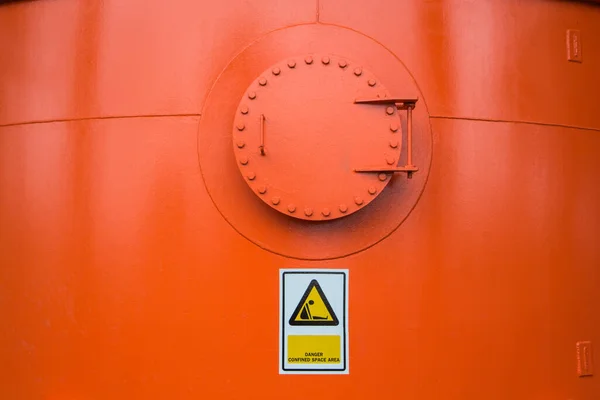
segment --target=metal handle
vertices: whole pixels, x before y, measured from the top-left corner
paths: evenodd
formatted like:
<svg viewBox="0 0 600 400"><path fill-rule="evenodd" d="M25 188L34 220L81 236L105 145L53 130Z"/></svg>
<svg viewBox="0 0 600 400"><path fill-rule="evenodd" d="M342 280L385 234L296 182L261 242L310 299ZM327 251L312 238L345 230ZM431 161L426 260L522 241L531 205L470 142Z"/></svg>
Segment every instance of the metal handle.
<svg viewBox="0 0 600 400"><path fill-rule="evenodd" d="M379 98L375 99L356 99L354 103L359 104L388 105L394 105L397 110L407 110L407 164L403 167L367 167L355 168L354 171L358 173L385 173L406 172L409 179L412 178L412 174L418 171L418 167L412 164L412 111L415 107L418 99L388 98Z"/></svg>
<svg viewBox="0 0 600 400"><path fill-rule="evenodd" d="M260 117L260 141L259 150L261 155L263 156L266 154L265 151L264 138L265 122L265 118L263 114L261 114Z"/></svg>

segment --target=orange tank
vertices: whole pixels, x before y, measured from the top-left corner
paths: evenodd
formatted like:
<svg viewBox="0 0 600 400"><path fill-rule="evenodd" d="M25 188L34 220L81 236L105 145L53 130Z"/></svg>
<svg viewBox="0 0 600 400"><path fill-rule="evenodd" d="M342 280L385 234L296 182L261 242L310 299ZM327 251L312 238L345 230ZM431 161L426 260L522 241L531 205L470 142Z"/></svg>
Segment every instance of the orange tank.
<svg viewBox="0 0 600 400"><path fill-rule="evenodd" d="M0 295L1 398L64 400L115 399L232 399L600 400L600 353L600 107L600 6L576 1L268 0L215 2L95 1L3 1L0 10Z"/></svg>

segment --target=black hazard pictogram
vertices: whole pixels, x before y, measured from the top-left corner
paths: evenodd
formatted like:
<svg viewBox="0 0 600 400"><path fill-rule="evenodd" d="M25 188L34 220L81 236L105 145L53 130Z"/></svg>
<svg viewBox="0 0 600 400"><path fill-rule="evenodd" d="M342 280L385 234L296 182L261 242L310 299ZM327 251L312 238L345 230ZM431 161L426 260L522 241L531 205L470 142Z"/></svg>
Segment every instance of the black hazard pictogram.
<svg viewBox="0 0 600 400"><path fill-rule="evenodd" d="M312 326L337 326L339 322L337 317L319 284L317 280L313 279L310 283L292 315L289 321L289 325Z"/></svg>

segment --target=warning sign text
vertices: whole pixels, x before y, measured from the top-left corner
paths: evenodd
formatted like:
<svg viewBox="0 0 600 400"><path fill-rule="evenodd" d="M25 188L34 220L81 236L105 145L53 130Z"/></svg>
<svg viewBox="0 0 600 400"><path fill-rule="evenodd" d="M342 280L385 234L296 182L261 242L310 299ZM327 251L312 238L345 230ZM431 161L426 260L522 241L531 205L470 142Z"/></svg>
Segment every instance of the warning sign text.
<svg viewBox="0 0 600 400"><path fill-rule="evenodd" d="M341 338L337 335L290 335L288 338L288 357L287 362L291 364L339 364L341 351Z"/></svg>

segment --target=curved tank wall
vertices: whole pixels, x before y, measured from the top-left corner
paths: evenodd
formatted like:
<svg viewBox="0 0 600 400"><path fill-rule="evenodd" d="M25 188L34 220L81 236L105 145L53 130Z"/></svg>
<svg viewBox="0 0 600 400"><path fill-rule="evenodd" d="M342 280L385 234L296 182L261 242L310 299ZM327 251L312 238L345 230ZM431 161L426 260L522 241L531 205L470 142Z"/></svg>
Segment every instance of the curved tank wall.
<svg viewBox="0 0 600 400"><path fill-rule="evenodd" d="M176 398L253 399L488 399L591 400L600 398L600 382L597 375L578 377L576 342L592 342L585 364L600 358L600 184L600 116L597 99L600 86L600 6L589 3L545 0L517 1L300 1L163 2L129 1L81 2L58 0L0 4L0 226L1 398L12 399ZM280 252L270 249L268 240L278 235L265 207L264 239L253 240L215 202L215 190L226 191L234 178L224 174L221 188L210 186L205 167L222 161L201 147L211 132L203 127L221 104L215 100L223 78L243 75L243 64L261 71L293 50L320 48L332 43L355 55L380 75L390 74L390 66L367 57L392 53L403 65L419 93L418 116L431 132L430 166L418 172L428 174L404 220L385 235L377 233L388 215L357 211L374 219L354 229L376 239L338 255L345 236L331 235L318 248L304 236L286 236ZM349 269L349 327L351 372L347 375L279 375L279 270L285 268ZM567 30L578 30L581 62L567 61ZM231 86L241 94L256 76L249 73ZM330 225L323 224L318 232L326 236Z"/></svg>

